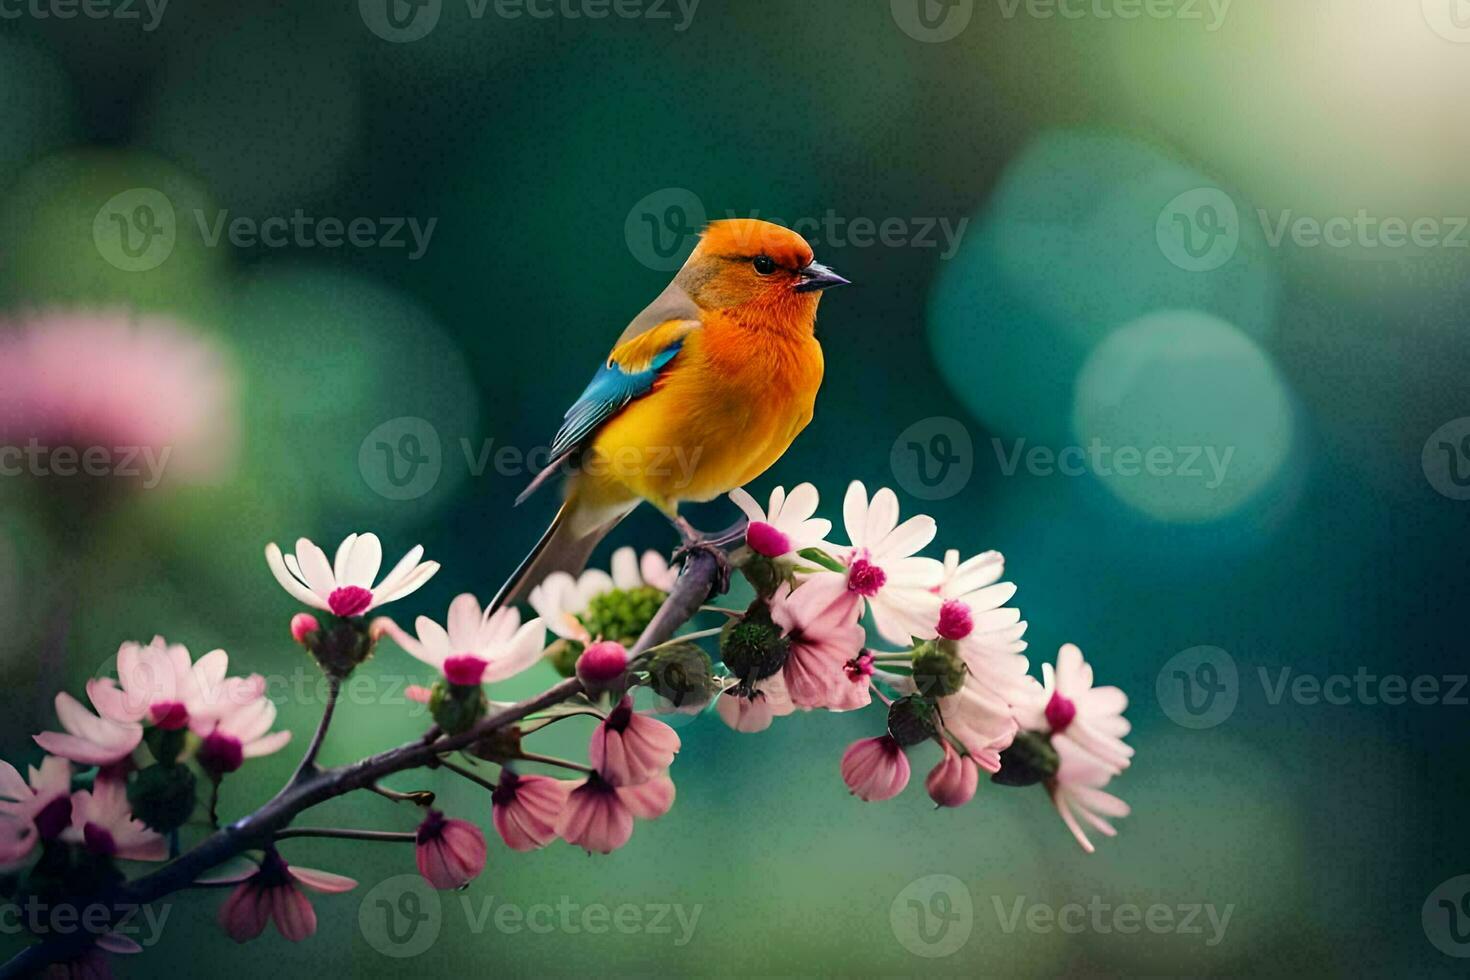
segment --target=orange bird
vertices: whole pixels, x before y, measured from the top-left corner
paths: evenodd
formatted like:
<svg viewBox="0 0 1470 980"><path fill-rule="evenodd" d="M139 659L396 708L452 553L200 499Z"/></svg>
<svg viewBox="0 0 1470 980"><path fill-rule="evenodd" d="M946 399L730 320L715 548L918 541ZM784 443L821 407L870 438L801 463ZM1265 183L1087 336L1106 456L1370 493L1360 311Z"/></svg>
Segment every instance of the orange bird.
<svg viewBox="0 0 1470 980"><path fill-rule="evenodd" d="M823 355L814 331L821 292L849 281L814 260L813 250L799 234L778 225L749 218L711 222L700 242L668 287L629 324L587 387L568 411L551 447L551 460L516 501L521 502L557 471L569 469L565 502L542 538L492 604L517 600L553 571L580 572L598 542L642 501L649 501L672 520L690 546L704 541L677 513L681 501L706 501L755 480L781 456L811 419L823 372Z"/></svg>

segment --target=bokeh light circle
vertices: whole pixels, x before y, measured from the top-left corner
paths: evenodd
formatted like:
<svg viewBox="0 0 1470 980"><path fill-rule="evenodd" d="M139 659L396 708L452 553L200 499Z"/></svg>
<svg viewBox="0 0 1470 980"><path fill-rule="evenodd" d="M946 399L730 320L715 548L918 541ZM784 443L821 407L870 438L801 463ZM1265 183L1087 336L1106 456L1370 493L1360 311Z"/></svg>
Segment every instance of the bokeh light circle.
<svg viewBox="0 0 1470 980"><path fill-rule="evenodd" d="M1286 385L1266 352L1234 326L1206 313L1184 309L1147 315L1115 331L1095 349L1078 375L1073 419L1077 444L1086 455L1092 472L1122 502L1160 520L1188 523L1205 522L1224 517L1248 502L1277 474L1293 449L1293 410Z"/></svg>

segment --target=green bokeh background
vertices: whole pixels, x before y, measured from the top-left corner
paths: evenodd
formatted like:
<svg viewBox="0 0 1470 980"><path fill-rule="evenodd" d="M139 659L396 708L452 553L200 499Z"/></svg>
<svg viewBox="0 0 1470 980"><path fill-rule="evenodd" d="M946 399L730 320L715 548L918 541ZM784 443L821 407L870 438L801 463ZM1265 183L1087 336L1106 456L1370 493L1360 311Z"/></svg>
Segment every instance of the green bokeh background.
<svg viewBox="0 0 1470 980"><path fill-rule="evenodd" d="M7 14L0 34L0 312L100 306L174 315L228 351L240 376L242 451L222 484L133 494L115 507L68 514L73 533L57 534L54 485L10 477L0 482L0 656L8 681L0 755L26 761L58 668L74 692L127 640L162 634L276 677L282 724L304 735L322 705L311 666L285 637L292 606L260 559L264 543L375 529L395 553L421 541L445 570L393 613L439 615L457 591L490 595L550 517L550 497L510 510L525 474L473 469L464 452L541 446L614 337L667 280L640 228L692 194L706 213L964 227L954 249L813 233L817 255L857 283L825 298L819 324L829 369L813 424L757 488L815 480L834 519L848 478L892 486L939 521L944 546L1005 551L1036 662L1071 641L1130 696L1137 761L1113 786L1135 811L1091 857L1078 851L1041 794L984 786L970 807L935 812L918 786L883 806L856 803L837 775L842 747L880 727L878 713L789 717L762 735L736 736L710 715L683 724L676 808L605 859L563 846L517 856L493 841L488 872L464 894L441 896L438 939L412 960L358 920L413 864L396 846L291 841L286 858L360 878L358 892L319 900L320 934L298 947L269 935L238 949L215 927L212 893L172 902L159 944L114 966L120 976L444 972L487 974L1450 975L1464 970L1430 942L1420 908L1439 883L1468 871L1465 705L1274 703L1259 674L1464 674L1467 504L1420 457L1432 432L1467 413L1469 249L1273 246L1256 215L1443 217L1470 213L1456 92L1470 80L1470 47L1436 31L1415 3L1237 0L1217 29L1205 18L1040 17L1004 3L920 0L935 17L971 17L955 38L935 43L909 34L915 0L702 0L690 20L608 16L504 16L447 0L427 37L395 44L368 29L383 3L175 2L158 21ZM1057 450L1097 438L1113 445L1235 447L1234 461L1218 489L1183 476L1066 475L1002 461L1018 442ZM427 248L209 245L193 219L229 215L433 220ZM461 903L677 904L700 911L693 933L589 934L471 927ZM419 734L426 720L400 697L402 682L427 680L411 657L385 646L339 714L324 759L340 763ZM1222 941L1200 935L1007 929L995 909L1025 902L1233 907ZM140 186L164 192L179 220L176 249L156 270L129 272L110 266L92 238L93 218L112 196ZM1240 674L1234 713L1205 730L1175 724L1157 692L1170 657L1203 644L1227 650ZM916 956L889 921L912 881L953 874L973 897L969 941L947 957ZM1201 189L1234 202L1239 242L1223 265L1197 271L1159 229L1174 199ZM440 443L440 477L411 500L389 499L370 433L419 418ZM408 829L412 814L375 796L325 805L306 822ZM243 814L290 774L289 750L228 781L223 813ZM437 790L450 811L488 823L487 795L437 773L393 780ZM918 479L911 449L950 445L961 475L935 490ZM669 548L666 525L640 513L612 541ZM502 699L534 692L554 677L542 666L496 689ZM585 731L548 733L548 751L577 754ZM731 507L713 503L690 516L723 527Z"/></svg>

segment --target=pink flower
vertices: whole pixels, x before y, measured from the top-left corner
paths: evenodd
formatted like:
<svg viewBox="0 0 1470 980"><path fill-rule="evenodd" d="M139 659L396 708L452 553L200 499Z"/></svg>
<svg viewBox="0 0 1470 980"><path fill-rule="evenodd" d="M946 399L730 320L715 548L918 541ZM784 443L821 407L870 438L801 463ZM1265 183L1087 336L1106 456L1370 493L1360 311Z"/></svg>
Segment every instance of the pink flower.
<svg viewBox="0 0 1470 980"><path fill-rule="evenodd" d="M415 858L420 873L436 889L446 890L462 888L482 872L486 864L487 850L483 833L474 824L458 819L448 819L439 811L431 809L416 833Z"/></svg>
<svg viewBox="0 0 1470 980"><path fill-rule="evenodd" d="M768 730L774 718L792 714L795 709L788 693L783 673L779 673L755 682L747 694L738 684L727 687L716 699L716 712L727 725L737 732L752 733Z"/></svg>
<svg viewBox="0 0 1470 980"><path fill-rule="evenodd" d="M83 765L109 765L128 757L142 739L142 728L141 724L119 722L94 715L71 695L61 692L56 695L55 706L58 718L65 732L45 732L34 736L35 742L46 752Z"/></svg>
<svg viewBox="0 0 1470 980"><path fill-rule="evenodd" d="M266 557L269 567L280 585L298 601L341 617L355 617L412 593L428 581L440 567L437 562L420 562L423 552L422 546L414 546L376 586L372 584L382 565L382 548L376 534L350 534L339 546L333 563L329 564L324 552L307 538L298 538L295 554L284 555L274 542L267 546Z"/></svg>
<svg viewBox="0 0 1470 980"><path fill-rule="evenodd" d="M142 450L151 479L167 477L190 482L211 482L226 474L236 454L238 422L235 377L218 348L173 319L114 311L45 312L13 322L0 321L0 444L24 444L33 439L45 447L105 448L112 452Z"/></svg>
<svg viewBox="0 0 1470 980"><path fill-rule="evenodd" d="M973 798L978 786L979 770L974 760L955 751L948 741L943 741L944 756L941 762L931 771L926 779L926 790L933 801L940 807L958 807L967 803Z"/></svg>
<svg viewBox="0 0 1470 980"><path fill-rule="evenodd" d="M955 694L939 698L937 702L944 728L959 741L979 766L992 773L998 772L1001 766L999 753L1010 746L1018 729L1012 706L972 674L967 674L960 690Z"/></svg>
<svg viewBox="0 0 1470 980"><path fill-rule="evenodd" d="M127 800L125 783L119 779L98 777L91 791L81 790L71 796L71 827L62 833L63 839L81 844L93 855L143 861L162 861L168 858L168 845L161 835L148 829L132 816Z"/></svg>
<svg viewBox="0 0 1470 980"><path fill-rule="evenodd" d="M540 775L521 775L503 767L498 784L492 795L492 823L506 845L517 851L529 851L548 845L556 836L556 824L565 806L571 782Z"/></svg>
<svg viewBox="0 0 1470 980"><path fill-rule="evenodd" d="M889 734L878 737L860 740L851 744L845 752L841 764L842 777L851 792L864 801L879 801L889 799L899 794L906 786L910 777L910 765L902 748Z"/></svg>
<svg viewBox="0 0 1470 980"><path fill-rule="evenodd" d="M629 659L627 650L622 644L612 640L606 640L590 644L576 661L576 675L586 689L593 692L600 692L608 685L622 678L626 670Z"/></svg>
<svg viewBox="0 0 1470 980"><path fill-rule="evenodd" d="M1100 760L1115 774L1130 765L1134 750L1122 741L1132 727L1123 715L1128 703L1126 695L1116 687L1093 687L1093 669L1085 661L1079 648L1070 643L1060 648L1056 666L1043 663L1044 687L1042 694L1017 714L1025 728L1052 732L1053 744L1061 751L1063 745L1070 743Z"/></svg>
<svg viewBox="0 0 1470 980"><path fill-rule="evenodd" d="M847 672L846 665L861 654L865 636L854 604L833 598L832 593L811 588L810 583L794 590L783 584L770 599L771 618L782 630L790 645L783 671L786 689L793 703L800 707L846 710L866 705L870 699L866 682L858 683Z"/></svg>
<svg viewBox="0 0 1470 980"><path fill-rule="evenodd" d="M674 783L665 774L637 785L617 787L610 784L595 772L571 791L557 826L557 834L563 839L590 852L609 853L627 843L631 836L635 819L656 819L671 808L675 795Z"/></svg>
<svg viewBox="0 0 1470 980"><path fill-rule="evenodd" d="M997 551L985 552L960 563L958 550L948 550L945 555L943 577L938 591L942 601L936 631L940 637L957 641L968 659L1018 654L1026 649L1026 643L1020 639L1027 627L1018 610L1005 606L1016 593L1016 585L998 581L1004 572L1004 557Z"/></svg>
<svg viewBox="0 0 1470 980"><path fill-rule="evenodd" d="M314 616L304 612L295 614L292 618L290 624L290 630L293 641L305 647L310 636L319 631L320 625L318 621Z"/></svg>
<svg viewBox="0 0 1470 980"><path fill-rule="evenodd" d="M844 501L844 522L851 546L837 556L844 569L842 573L815 573L803 587L817 588L835 601L841 599L869 611L879 634L894 644L906 646L915 638L934 638L942 601L934 591L941 581L944 566L934 559L917 557L917 553L933 540L937 528L932 518L920 515L898 524L899 506L895 493L886 487L876 491L870 503L865 486L856 480L850 485Z"/></svg>
<svg viewBox="0 0 1470 980"><path fill-rule="evenodd" d="M1131 809L1125 802L1103 790L1114 774L1103 761L1079 749L1073 742L1053 739L1059 758L1059 766L1056 774L1046 785L1057 810L1066 825L1085 852L1092 853L1095 849L1077 820L1078 814L1095 829L1109 837L1116 835L1116 830L1105 818L1121 818L1129 815Z"/></svg>
<svg viewBox="0 0 1470 980"><path fill-rule="evenodd" d="M356 888L357 882L353 879L323 871L290 866L273 850L268 850L256 871L247 874L219 909L218 921L232 939L239 943L258 937L272 918L280 934L289 941L299 941L315 933L317 924L315 913L308 898L298 885L323 893L340 893ZM217 882L232 880L224 877Z"/></svg>
<svg viewBox="0 0 1470 980"><path fill-rule="evenodd" d="M589 745L589 762L608 783L614 786L629 786L641 784L657 776L669 767L680 748L680 739L673 729L662 722L634 712L631 697L625 696L594 730Z"/></svg>
<svg viewBox="0 0 1470 980"><path fill-rule="evenodd" d="M228 655L222 650L211 651L192 663L188 650L181 644L169 644L161 637L157 637L147 646L132 642L122 644L117 655L118 681L106 678L88 681L87 694L104 719L126 724L143 722L172 731L216 716L229 705L220 703L226 696L248 700L264 695L264 679L255 674L248 678L227 679Z"/></svg>
<svg viewBox="0 0 1470 980"><path fill-rule="evenodd" d="M277 707L267 698L262 696L243 703L226 703L214 719L201 719L190 727L202 740L196 758L205 771L217 776L237 771L246 758L256 758L276 752L290 742L291 734L288 730L269 732L277 716Z"/></svg>
<svg viewBox="0 0 1470 980"><path fill-rule="evenodd" d="M520 611L510 606L496 611L482 610L474 594L465 593L455 597L449 608L446 628L422 615L416 621L417 638L412 637L389 619L380 620L384 629L400 647L421 661L441 671L451 684L469 686L506 679L536 664L543 653L545 630L540 619L533 619L522 625Z"/></svg>
<svg viewBox="0 0 1470 980"><path fill-rule="evenodd" d="M770 496L768 509L764 510L746 490L738 488L729 493L729 498L747 515L746 543L756 553L772 559L786 558L808 548L825 546L825 538L831 529L831 521L813 517L819 505L819 494L811 483L803 483L794 488L788 497L783 487L775 487Z"/></svg>
<svg viewBox="0 0 1470 980"><path fill-rule="evenodd" d="M29 767L27 780L10 764L0 760L0 867L11 865L25 858L39 840L53 839L61 835L71 820L71 765L63 758L49 756L44 759L40 768Z"/></svg>

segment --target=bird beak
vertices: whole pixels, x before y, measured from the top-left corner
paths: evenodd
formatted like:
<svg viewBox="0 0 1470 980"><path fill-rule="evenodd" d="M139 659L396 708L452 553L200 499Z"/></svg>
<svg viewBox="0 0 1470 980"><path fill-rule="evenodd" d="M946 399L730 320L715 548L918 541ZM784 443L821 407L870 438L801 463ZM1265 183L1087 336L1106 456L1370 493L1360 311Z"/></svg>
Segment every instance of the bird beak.
<svg viewBox="0 0 1470 980"><path fill-rule="evenodd" d="M850 281L820 263L813 262L799 271L800 278L794 288L796 292L812 292L821 291L834 287L850 284Z"/></svg>

